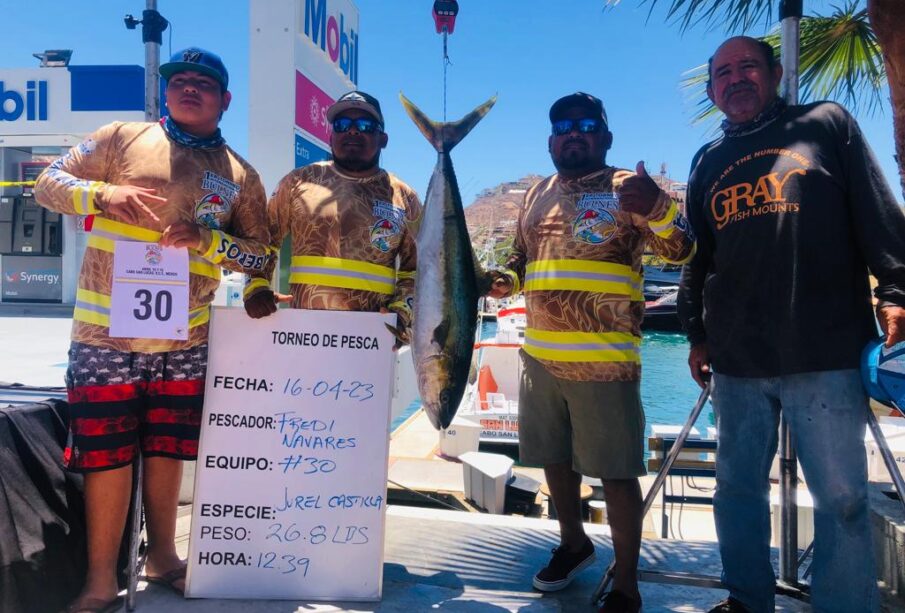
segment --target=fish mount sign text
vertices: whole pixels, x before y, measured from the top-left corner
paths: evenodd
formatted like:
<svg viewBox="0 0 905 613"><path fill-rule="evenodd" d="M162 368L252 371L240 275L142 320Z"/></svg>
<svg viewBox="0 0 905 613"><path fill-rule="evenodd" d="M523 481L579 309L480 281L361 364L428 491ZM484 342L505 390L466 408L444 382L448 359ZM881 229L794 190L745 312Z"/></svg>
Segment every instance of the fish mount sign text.
<svg viewBox="0 0 905 613"><path fill-rule="evenodd" d="M187 597L329 600L377 600L381 596L390 411L393 379L393 339L384 324L395 325L395 314L282 309L270 317L252 321L242 309L215 308L212 315L204 409L197 465L189 554Z"/></svg>

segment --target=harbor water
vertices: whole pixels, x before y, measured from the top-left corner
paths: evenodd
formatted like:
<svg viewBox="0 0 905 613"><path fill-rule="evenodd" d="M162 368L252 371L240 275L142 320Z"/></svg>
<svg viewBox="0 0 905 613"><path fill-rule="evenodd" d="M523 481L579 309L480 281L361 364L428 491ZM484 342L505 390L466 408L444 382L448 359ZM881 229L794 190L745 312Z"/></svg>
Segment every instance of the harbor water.
<svg viewBox="0 0 905 613"><path fill-rule="evenodd" d="M683 334L673 333L645 332L641 348L642 367L641 395L646 417L645 447L652 425L684 425L700 393L698 386L690 377L687 362L689 345ZM702 436L706 433L706 427L713 425L712 406L708 403L696 425ZM393 430L420 407L420 401L415 401L392 424ZM483 322L481 335L482 339L492 339L496 333L496 322Z"/></svg>

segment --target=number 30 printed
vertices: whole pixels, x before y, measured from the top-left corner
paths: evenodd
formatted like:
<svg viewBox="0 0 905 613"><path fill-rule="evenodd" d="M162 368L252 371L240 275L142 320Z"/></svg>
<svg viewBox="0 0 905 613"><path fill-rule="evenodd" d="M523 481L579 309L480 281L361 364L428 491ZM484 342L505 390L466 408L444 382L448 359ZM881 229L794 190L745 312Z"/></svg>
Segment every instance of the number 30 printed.
<svg viewBox="0 0 905 613"><path fill-rule="evenodd" d="M147 289L140 289L135 292L135 297L138 301L138 308L133 309L133 313L136 319L142 321L149 320L152 316L159 321L168 321L172 314L172 294L166 290L157 291L156 294Z"/></svg>

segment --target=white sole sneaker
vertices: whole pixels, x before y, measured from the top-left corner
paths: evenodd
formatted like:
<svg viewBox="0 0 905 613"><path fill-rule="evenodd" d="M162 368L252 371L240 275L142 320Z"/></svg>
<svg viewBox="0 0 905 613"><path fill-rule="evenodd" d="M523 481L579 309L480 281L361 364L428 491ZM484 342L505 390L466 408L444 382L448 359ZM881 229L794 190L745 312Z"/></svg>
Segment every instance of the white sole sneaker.
<svg viewBox="0 0 905 613"><path fill-rule="evenodd" d="M577 574L589 566L593 564L596 558L596 550L581 562L563 579L551 582L540 580L536 574L533 578L532 583L537 590L545 592L553 592L561 590L568 586Z"/></svg>

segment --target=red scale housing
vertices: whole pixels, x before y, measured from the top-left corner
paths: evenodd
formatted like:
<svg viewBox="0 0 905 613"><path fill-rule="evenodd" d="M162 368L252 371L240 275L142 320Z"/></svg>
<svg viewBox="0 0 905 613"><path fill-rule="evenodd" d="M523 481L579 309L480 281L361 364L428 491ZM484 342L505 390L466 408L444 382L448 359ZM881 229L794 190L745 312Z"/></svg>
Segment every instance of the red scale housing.
<svg viewBox="0 0 905 613"><path fill-rule="evenodd" d="M451 35L454 31L455 21L458 10L458 2L455 0L436 0L433 5L433 16L437 33L443 33L444 31Z"/></svg>

